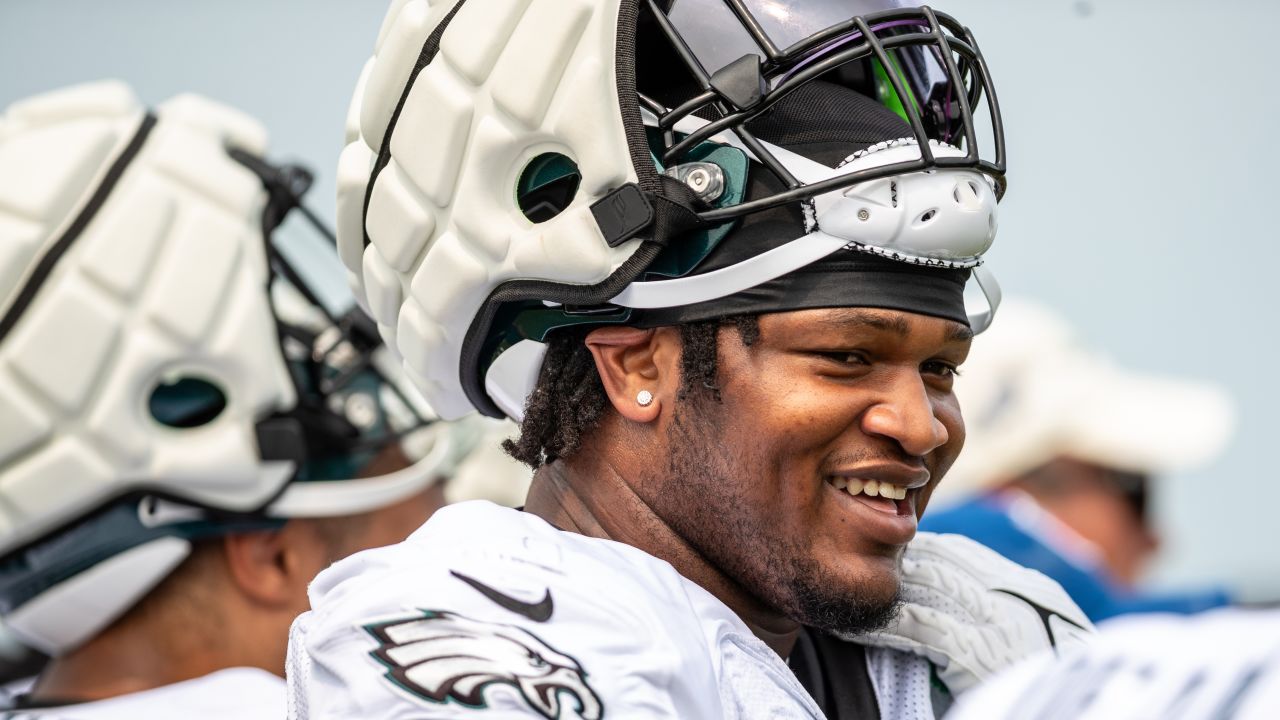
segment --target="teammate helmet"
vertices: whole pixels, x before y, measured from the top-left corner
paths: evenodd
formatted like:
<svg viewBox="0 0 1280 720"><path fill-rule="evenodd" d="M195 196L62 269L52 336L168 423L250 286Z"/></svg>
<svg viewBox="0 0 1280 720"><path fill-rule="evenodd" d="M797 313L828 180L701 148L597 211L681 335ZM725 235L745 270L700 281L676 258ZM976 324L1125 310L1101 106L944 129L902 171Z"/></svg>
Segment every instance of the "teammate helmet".
<svg viewBox="0 0 1280 720"><path fill-rule="evenodd" d="M960 298L961 320L982 331L998 303L998 288L979 265L996 232L995 206L1004 189L1004 144L998 104L982 57L969 31L945 14L880 0L395 0L355 92L339 174L339 250L387 343L398 348L415 383L445 418L478 410L518 418L544 355L541 341L556 327L600 323L654 324L850 301L830 289L860 284L855 274L827 274L806 300L768 283L820 261L838 258L846 270L880 266L911 273L939 297ZM972 273L987 296L987 309L963 313L963 284ZM881 294L858 303L931 313L915 300Z"/></svg>
<svg viewBox="0 0 1280 720"><path fill-rule="evenodd" d="M53 92L16 103L0 118L0 609L11 627L44 652L57 653L80 644L126 610L188 556L193 540L239 530L274 527L288 517L362 513L408 497L438 477L450 455L448 435L404 392L370 322L357 312L336 318L319 301L270 238L311 180L304 170L265 163L266 133L256 120L193 94L180 96L147 113L125 85L107 82ZM353 481L375 455L399 440L419 462L390 474Z"/></svg>

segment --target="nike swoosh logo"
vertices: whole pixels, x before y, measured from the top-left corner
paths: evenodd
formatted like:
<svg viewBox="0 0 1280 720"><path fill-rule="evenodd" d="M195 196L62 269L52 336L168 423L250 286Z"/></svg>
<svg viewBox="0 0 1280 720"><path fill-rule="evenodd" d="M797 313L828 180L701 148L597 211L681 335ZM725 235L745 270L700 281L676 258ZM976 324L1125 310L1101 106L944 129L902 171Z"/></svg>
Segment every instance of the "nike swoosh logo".
<svg viewBox="0 0 1280 720"><path fill-rule="evenodd" d="M456 571L451 571L452 575L467 584L490 600L507 610L523 616L535 622L546 622L551 618L553 611L553 601L548 587L542 600L535 603L531 603L519 600L510 596L475 579L462 574Z"/></svg>
<svg viewBox="0 0 1280 720"><path fill-rule="evenodd" d="M1055 617L1062 621L1083 631L1088 631L1082 625L1062 615L1039 604L1019 593L999 588L993 590L1019 599L1034 609L1040 617L1050 641L1052 647L1057 647L1057 641L1051 625L1051 620Z"/></svg>

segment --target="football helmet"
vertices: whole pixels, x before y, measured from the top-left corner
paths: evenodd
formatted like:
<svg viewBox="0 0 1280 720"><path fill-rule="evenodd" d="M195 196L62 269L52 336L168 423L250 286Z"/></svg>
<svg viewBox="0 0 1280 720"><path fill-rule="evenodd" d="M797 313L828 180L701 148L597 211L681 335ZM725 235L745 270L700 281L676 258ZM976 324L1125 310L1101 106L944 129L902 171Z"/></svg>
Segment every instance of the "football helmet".
<svg viewBox="0 0 1280 720"><path fill-rule="evenodd" d="M936 277L977 278L988 305L959 317L981 332L999 301L998 287L980 264L996 233L996 203L1005 190L1005 148L998 104L985 62L970 31L946 14L885 0L395 0L355 91L339 173L339 249L355 287L389 345L398 349L414 382L445 418L478 410L518 418L539 370L547 333L574 324L676 322L737 312L794 309L792 301L716 304L830 257L878 257L896 265L937 270ZM824 303L850 303L827 286ZM895 301L881 307L915 308Z"/></svg>
<svg viewBox="0 0 1280 720"><path fill-rule="evenodd" d="M270 237L311 181L305 169L266 163L266 131L247 115L198 96L180 95L147 112L126 85L106 82L57 91L15 103L0 118L0 610L11 627L38 649L54 655L79 644L120 615L188 556L193 541L236 531L276 527L286 518L336 516L369 511L408 497L447 473L456 454L445 424L432 424L429 410L403 382L366 316L330 312ZM371 460L395 442L416 462L400 471L358 479Z"/></svg>

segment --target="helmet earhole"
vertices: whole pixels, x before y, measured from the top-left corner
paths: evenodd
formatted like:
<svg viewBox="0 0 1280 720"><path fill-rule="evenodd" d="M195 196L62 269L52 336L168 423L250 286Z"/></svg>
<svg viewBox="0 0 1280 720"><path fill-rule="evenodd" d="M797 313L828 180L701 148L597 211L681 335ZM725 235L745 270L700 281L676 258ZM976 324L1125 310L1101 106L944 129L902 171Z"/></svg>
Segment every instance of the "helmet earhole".
<svg viewBox="0 0 1280 720"><path fill-rule="evenodd" d="M209 381L198 377L181 376L162 380L151 392L148 403L148 409L153 419L164 426L177 429L190 429L207 425L219 417L227 406L227 397L221 388Z"/></svg>
<svg viewBox="0 0 1280 720"><path fill-rule="evenodd" d="M534 223L542 223L552 219L567 209L576 196L581 182L581 175L577 164L571 158L559 153L544 153L532 159L520 175L516 189L516 201L524 216Z"/></svg>

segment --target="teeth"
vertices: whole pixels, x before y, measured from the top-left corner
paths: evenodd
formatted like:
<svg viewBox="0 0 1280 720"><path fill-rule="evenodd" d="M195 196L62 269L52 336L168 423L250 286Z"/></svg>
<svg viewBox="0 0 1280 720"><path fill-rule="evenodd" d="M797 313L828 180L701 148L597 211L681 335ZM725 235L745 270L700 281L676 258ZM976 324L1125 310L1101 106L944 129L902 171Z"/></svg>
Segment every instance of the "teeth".
<svg viewBox="0 0 1280 720"><path fill-rule="evenodd" d="M844 490L851 495L865 494L871 497L882 497L895 500L904 500L907 495L907 488L873 480L864 480L857 478L848 478L836 476L829 481L838 489Z"/></svg>

